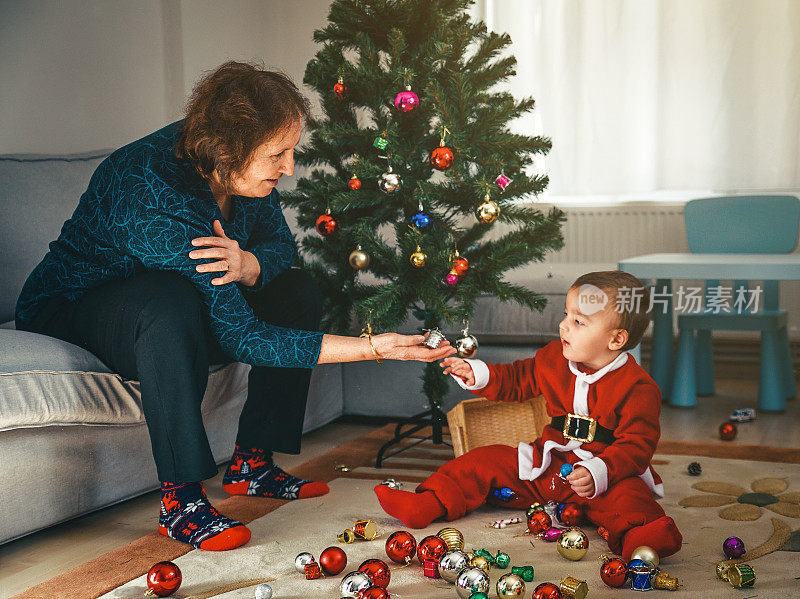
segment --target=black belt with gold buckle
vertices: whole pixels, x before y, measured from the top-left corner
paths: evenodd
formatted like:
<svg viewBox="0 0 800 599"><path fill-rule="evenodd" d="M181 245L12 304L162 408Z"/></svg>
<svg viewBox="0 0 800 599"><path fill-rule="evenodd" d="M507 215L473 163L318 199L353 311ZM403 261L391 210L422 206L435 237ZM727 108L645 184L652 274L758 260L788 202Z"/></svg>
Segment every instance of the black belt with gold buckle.
<svg viewBox="0 0 800 599"><path fill-rule="evenodd" d="M554 417L551 422L551 426L562 432L565 438L580 441L584 443L599 442L607 444L612 444L615 440L612 430L601 426L594 418L572 414L568 414Z"/></svg>

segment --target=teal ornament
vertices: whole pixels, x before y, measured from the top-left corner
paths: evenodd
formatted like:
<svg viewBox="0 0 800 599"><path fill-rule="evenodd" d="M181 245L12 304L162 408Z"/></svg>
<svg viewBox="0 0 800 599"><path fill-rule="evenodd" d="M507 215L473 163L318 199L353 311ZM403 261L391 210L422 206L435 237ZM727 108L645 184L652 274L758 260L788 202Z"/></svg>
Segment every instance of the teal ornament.
<svg viewBox="0 0 800 599"><path fill-rule="evenodd" d="M479 549L475 550L472 552L477 556L479 555L487 558L491 564L495 564L495 559L489 551L484 548Z"/></svg>
<svg viewBox="0 0 800 599"><path fill-rule="evenodd" d="M503 569L508 568L510 561L510 557L505 553L499 551L494 559L495 563L498 568Z"/></svg>
<svg viewBox="0 0 800 599"><path fill-rule="evenodd" d="M476 591L469 596L469 599L488 599L488 595L485 593L480 591Z"/></svg>

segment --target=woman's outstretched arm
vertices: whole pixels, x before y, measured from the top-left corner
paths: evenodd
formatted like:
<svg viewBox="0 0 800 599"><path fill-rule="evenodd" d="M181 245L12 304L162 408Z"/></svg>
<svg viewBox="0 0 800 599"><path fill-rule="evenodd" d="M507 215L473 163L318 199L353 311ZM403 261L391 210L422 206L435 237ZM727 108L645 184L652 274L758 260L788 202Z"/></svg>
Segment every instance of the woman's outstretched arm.
<svg viewBox="0 0 800 599"><path fill-rule="evenodd" d="M378 355L383 359L406 360L414 360L430 362L441 359L453 354L456 350L445 339L437 349L431 349L424 345L424 341L427 335L403 335L395 333L385 333L372 336L372 342ZM317 364L328 363L349 362L376 359L367 337L353 337L324 334Z"/></svg>

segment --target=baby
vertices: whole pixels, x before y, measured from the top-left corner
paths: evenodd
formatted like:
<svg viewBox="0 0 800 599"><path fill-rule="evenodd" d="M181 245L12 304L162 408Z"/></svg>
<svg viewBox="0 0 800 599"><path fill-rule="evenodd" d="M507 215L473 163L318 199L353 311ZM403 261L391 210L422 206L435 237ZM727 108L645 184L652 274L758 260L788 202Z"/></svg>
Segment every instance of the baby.
<svg viewBox="0 0 800 599"><path fill-rule="evenodd" d="M492 401L521 402L543 394L551 422L533 443L520 443L518 448L501 445L482 446L444 464L412 493L379 485L374 489L384 510L412 528L424 528L437 518L456 520L488 501L497 503L492 491L508 487L513 493L506 506L523 509L535 502L575 502L581 505L586 518L602 529L611 550L629 560L634 549L647 544L663 558L679 551L683 537L653 496L663 497L662 481L649 465L660 436L661 390L628 352L640 342L649 320L649 293L638 279L620 270L586 273L574 282L567 294L564 318L559 325L559 338L538 351L534 357L507 364L493 364L451 357L442 362L444 373L452 375L462 387ZM561 466L568 463L574 468L567 477L562 476Z"/></svg>

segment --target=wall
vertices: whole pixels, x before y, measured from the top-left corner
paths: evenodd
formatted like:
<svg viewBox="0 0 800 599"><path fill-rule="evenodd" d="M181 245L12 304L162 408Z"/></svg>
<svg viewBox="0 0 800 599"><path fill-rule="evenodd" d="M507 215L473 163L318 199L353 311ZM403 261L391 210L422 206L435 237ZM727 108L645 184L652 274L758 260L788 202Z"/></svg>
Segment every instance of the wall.
<svg viewBox="0 0 800 599"><path fill-rule="evenodd" d="M203 0L38 0L34 2L0 0L0 153L69 153L119 147L179 118L186 97L201 74L230 59L263 61L267 67L285 70L297 83L301 83L306 64L316 52L311 33L326 22L329 0L304 0L300 3L281 0L237 0L218 2Z"/></svg>

